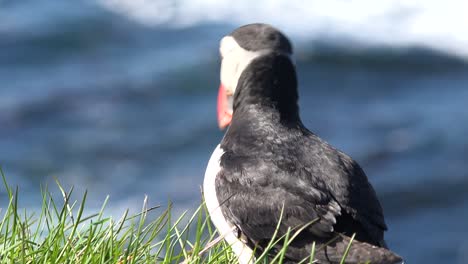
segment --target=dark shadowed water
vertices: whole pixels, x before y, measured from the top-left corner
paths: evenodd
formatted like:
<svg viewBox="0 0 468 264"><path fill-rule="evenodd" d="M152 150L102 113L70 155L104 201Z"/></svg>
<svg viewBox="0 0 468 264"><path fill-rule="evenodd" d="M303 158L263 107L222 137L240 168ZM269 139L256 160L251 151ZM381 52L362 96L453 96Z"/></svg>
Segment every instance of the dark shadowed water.
<svg viewBox="0 0 468 264"><path fill-rule="evenodd" d="M110 213L118 215L126 208L139 209L145 193L152 204L165 204L169 198L180 211L198 205L205 166L212 151L223 135L217 128L215 108L219 75L218 40L239 25L239 21L215 17L189 19L185 15L190 9L181 9L182 22L175 25L167 18L157 22L142 15L127 14L120 9L112 8L112 0L70 2L58 1L0 1L0 163L11 185L19 186L22 206L33 209L40 208L40 184L49 184L54 191L54 176L67 187L74 185L76 194L89 189L89 208L99 208L106 195L110 195ZM296 60L300 84L300 104L303 121L310 129L360 162L381 198L390 230L387 234L388 243L392 249L406 258L408 263L466 263L468 256L468 61L449 35L435 44L423 38L405 42L402 34L396 34L394 43L378 35L384 44L375 43L362 34L354 39L347 34L341 36L333 34L321 36L321 30L310 38L294 24L286 23L285 30L296 44ZM6 193L1 189L0 207L5 207ZM225 15L225 10L213 3L210 7ZM281 28L282 22L274 20Z"/></svg>

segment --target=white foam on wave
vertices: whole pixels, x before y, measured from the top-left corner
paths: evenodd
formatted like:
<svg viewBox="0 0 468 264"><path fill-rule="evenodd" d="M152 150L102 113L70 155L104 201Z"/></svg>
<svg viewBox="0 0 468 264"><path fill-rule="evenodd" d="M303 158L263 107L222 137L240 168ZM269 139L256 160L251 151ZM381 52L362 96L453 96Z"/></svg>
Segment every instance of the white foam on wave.
<svg viewBox="0 0 468 264"><path fill-rule="evenodd" d="M386 45L395 47L416 46L422 46L464 57L468 59L468 19L465 14L468 9L468 1L464 0L415 0L411 1L397 0L356 0L352 1L332 0L323 1L315 0L308 1L288 0L259 0L255 1L245 0L231 1L207 0L95 0L104 7L148 26L155 26L166 25L180 27L190 26L206 22L227 23L238 25L255 22L264 22L277 26L293 38L301 40L314 40L324 38L331 38L351 40L355 43L374 45Z"/></svg>

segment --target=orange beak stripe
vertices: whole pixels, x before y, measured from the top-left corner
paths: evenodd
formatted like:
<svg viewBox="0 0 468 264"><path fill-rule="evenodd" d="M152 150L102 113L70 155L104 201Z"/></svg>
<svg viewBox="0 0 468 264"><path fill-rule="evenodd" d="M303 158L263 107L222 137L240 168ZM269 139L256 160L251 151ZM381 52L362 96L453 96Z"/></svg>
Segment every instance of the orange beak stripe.
<svg viewBox="0 0 468 264"><path fill-rule="evenodd" d="M219 88L217 104L217 110L218 124L220 129L224 129L226 127L231 123L232 119L232 112L229 108L228 99L228 95L224 86L221 84Z"/></svg>

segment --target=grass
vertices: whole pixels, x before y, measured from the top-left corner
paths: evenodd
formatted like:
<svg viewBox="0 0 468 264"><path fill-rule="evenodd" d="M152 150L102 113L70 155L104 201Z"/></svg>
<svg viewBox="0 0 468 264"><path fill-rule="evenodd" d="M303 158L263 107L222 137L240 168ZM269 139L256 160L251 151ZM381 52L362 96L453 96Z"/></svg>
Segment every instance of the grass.
<svg viewBox="0 0 468 264"><path fill-rule="evenodd" d="M4 185L8 196L8 206L0 205L0 263L97 263L101 264L108 263L116 264L133 263L235 263L235 256L228 245L219 237L211 223L203 205L190 214L186 212L175 218L171 213L171 204L164 208L157 206L149 207L145 198L140 213L131 215L127 209L118 220L104 214L108 198L104 201L100 211L90 215L84 215L87 193L83 194L80 200L72 202L70 198L74 188L66 190L57 182L58 189L64 198L55 202L47 188L42 188L41 212L29 212L18 207L19 190L9 186L0 168ZM289 244L301 230L292 230L280 238L276 232L264 253L256 259L256 263L283 263L284 255ZM282 250L268 262L267 253L275 243L284 243ZM313 253L316 248L312 247L312 255L301 263L314 263ZM345 253L342 262L347 258ZM156 218L151 216L157 214Z"/></svg>

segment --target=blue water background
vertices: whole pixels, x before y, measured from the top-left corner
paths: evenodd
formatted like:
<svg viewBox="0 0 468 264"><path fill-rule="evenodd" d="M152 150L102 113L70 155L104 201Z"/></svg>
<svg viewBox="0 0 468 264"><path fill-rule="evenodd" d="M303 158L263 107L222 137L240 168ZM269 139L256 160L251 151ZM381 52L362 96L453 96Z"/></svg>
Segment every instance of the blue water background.
<svg viewBox="0 0 468 264"><path fill-rule="evenodd" d="M227 21L212 21L176 26L165 22L149 25L111 11L92 1L0 1L0 163L11 185L19 187L22 206L36 211L40 206L40 186L47 184L56 192L54 176L66 187L75 186L75 194L89 190L88 206L98 209L106 196L110 195L109 213L118 215L128 208L139 210L145 194L149 196L150 204L165 204L170 198L178 211L198 206L205 166L212 151L223 135L216 125L216 94L219 81L218 40L240 24ZM466 57L423 45L392 46L386 45L358 45L347 37L306 38L292 32L300 86L300 105L302 118L307 127L360 162L375 187L383 205L389 229L386 235L390 247L406 258L408 263L466 263L468 257L468 65ZM6 192L1 189L0 207L6 207Z"/></svg>

